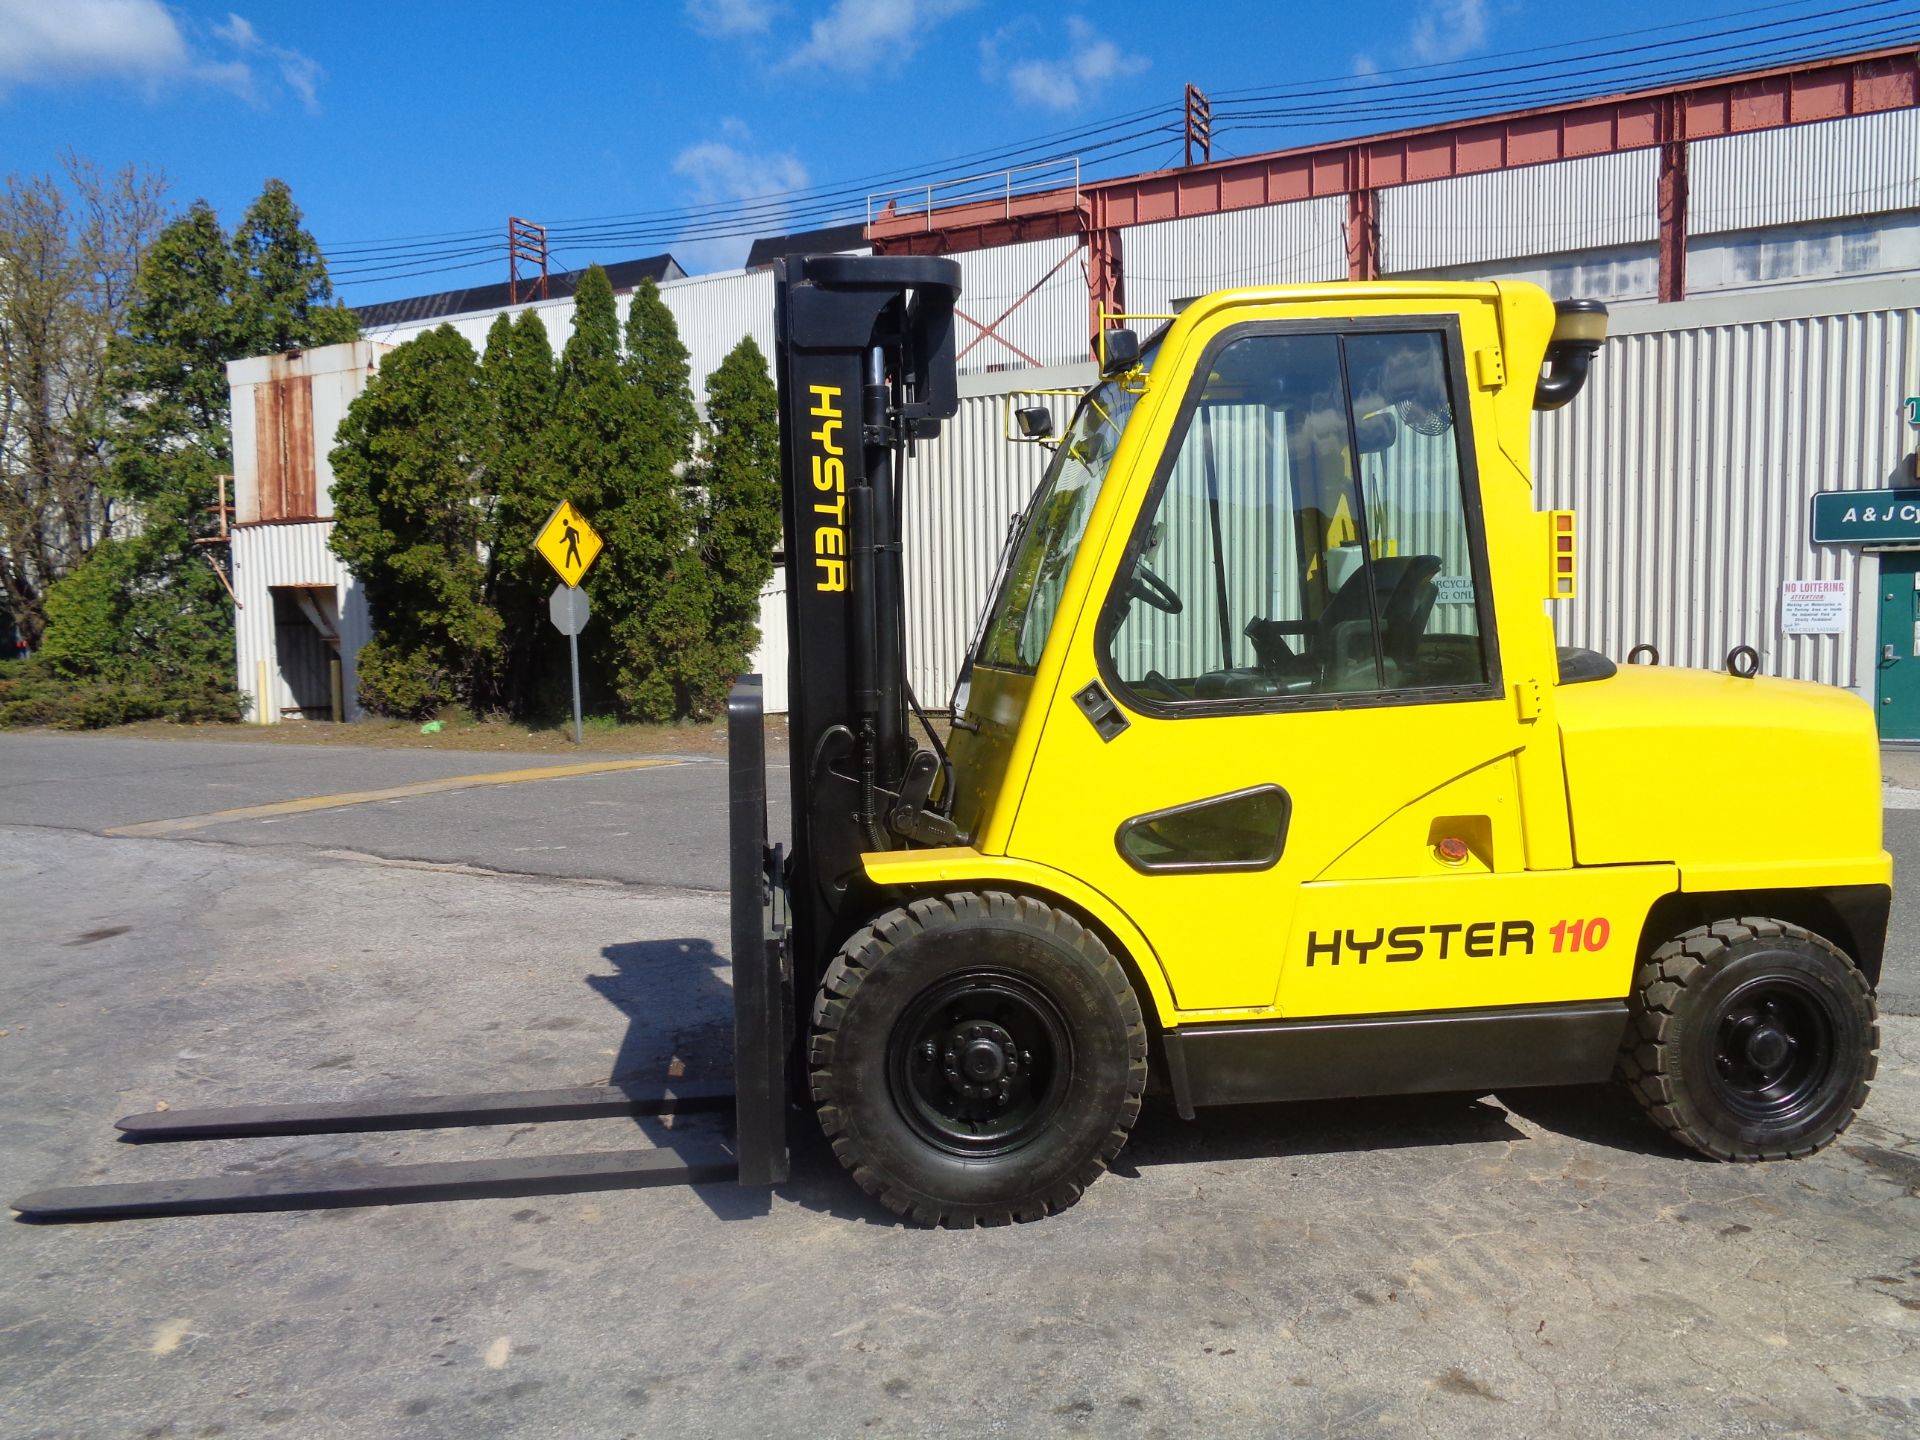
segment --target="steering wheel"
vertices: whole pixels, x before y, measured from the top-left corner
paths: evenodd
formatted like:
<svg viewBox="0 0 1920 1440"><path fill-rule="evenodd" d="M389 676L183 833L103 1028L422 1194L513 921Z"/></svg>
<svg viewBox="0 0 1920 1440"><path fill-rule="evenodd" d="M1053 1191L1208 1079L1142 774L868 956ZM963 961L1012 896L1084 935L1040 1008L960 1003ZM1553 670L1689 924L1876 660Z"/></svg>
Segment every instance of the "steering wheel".
<svg viewBox="0 0 1920 1440"><path fill-rule="evenodd" d="M1180 614L1184 608L1184 601L1163 579L1155 574L1142 560L1135 564L1127 589L1129 599L1139 599L1154 608L1168 614Z"/></svg>

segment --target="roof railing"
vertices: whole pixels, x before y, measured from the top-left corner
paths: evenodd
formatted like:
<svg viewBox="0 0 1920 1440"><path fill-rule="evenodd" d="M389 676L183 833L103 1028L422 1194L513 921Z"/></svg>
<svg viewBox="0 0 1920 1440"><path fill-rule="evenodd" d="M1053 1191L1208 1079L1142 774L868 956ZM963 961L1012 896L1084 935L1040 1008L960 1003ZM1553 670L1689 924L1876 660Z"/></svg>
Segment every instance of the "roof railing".
<svg viewBox="0 0 1920 1440"><path fill-rule="evenodd" d="M1080 197L1080 158L1072 156L925 184L870 193L867 198L867 223L870 228L877 220L895 221L903 218L922 217L928 230L932 229L932 215L939 209L1000 200L1004 217L1012 217L1015 198L1071 188L1076 207Z"/></svg>

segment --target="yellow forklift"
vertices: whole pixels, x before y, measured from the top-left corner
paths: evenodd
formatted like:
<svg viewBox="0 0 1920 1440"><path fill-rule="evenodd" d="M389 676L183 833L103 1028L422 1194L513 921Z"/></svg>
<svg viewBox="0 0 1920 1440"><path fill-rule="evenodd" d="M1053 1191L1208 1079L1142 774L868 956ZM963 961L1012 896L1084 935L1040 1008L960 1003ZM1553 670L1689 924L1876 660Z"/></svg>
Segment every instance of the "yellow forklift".
<svg viewBox="0 0 1920 1440"><path fill-rule="evenodd" d="M1724 674L1614 663L1557 643L1545 603L1573 595L1575 516L1536 509L1530 468L1531 414L1572 400L1605 338L1606 308L1507 283L1389 282L1240 290L1202 298L1144 343L1124 329L1103 336L1101 376L1057 438L1043 409L1021 413L1022 429L1055 451L1007 553L953 704L951 738L911 742L900 666L897 478L888 448L912 438L916 392L952 413L945 374L926 378L869 343L865 375L811 343L805 324L851 284L898 286L902 333L947 306L956 271L938 259L803 260L780 275L793 676L792 982L806 1025L805 1086L838 1156L863 1186L903 1216L955 1225L1033 1219L1073 1203L1116 1155L1156 1074L1183 1116L1213 1104L1600 1082L1617 1070L1659 1126L1708 1156L1750 1161L1808 1154L1835 1138L1865 1099L1878 1046L1874 997L1891 897L1873 720L1860 700L1829 687L1754 677L1756 656L1735 654ZM853 529L838 534L843 465ZM867 445L865 475L851 472L854 434Z"/></svg>
<svg viewBox="0 0 1920 1440"><path fill-rule="evenodd" d="M48 1190L13 1202L28 1219L61 1220L524 1194L731 1178L761 1186L787 1178L789 1095L810 1102L835 1152L862 1187L913 1221L961 1226L1036 1219L1072 1204L1120 1151L1153 1077L1183 1117L1217 1104L1601 1082L1616 1072L1669 1135L1720 1160L1805 1156L1838 1136L1866 1098L1878 1048L1875 1000L1891 898L1872 714L1840 690L1756 676L1757 656L1735 652L1725 674L1615 663L1557 643L1546 605L1574 593L1575 516L1534 507L1531 414L1572 401L1605 339L1606 309L1510 283L1391 282L1254 289L1206 296L1145 341L1126 328L1100 336L1101 375L1057 437L1043 408L1018 417L1052 460L1009 544L944 728L930 723L904 680L903 457L958 411L953 332L959 267L941 258L811 256L775 266L789 640L792 843L768 846L760 689L749 676L730 702L735 1089L639 1080L581 1090L132 1115L121 1130L149 1141L732 1110L735 1129L721 1146L250 1176Z"/></svg>

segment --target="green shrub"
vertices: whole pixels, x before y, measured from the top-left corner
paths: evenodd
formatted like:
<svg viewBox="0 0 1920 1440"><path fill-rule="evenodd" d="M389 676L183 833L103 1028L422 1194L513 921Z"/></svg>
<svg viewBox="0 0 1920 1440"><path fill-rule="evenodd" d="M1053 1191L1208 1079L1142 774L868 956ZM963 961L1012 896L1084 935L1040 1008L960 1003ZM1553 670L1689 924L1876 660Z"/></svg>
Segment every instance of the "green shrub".
<svg viewBox="0 0 1920 1440"><path fill-rule="evenodd" d="M0 665L0 727L45 726L68 730L95 729L152 718L186 723L211 722L234 723L244 717L249 701L228 685L161 684L97 679L72 680L61 675L42 657Z"/></svg>
<svg viewBox="0 0 1920 1440"><path fill-rule="evenodd" d="M373 713L404 719L423 720L456 703L460 697L454 677L438 662L431 651L423 647L399 650L383 635L368 642L358 654L359 703Z"/></svg>

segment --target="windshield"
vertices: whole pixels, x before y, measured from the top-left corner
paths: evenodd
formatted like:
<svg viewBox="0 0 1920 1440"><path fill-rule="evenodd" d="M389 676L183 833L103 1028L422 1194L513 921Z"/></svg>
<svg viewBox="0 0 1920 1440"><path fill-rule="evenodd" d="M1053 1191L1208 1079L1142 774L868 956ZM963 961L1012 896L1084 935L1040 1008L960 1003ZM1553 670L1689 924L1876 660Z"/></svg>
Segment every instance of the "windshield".
<svg viewBox="0 0 1920 1440"><path fill-rule="evenodd" d="M1030 505L1018 540L1007 563L975 657L978 664L1004 669L1032 670L1037 664L1094 502L1138 395L1113 379L1096 386L1083 400Z"/></svg>

